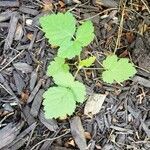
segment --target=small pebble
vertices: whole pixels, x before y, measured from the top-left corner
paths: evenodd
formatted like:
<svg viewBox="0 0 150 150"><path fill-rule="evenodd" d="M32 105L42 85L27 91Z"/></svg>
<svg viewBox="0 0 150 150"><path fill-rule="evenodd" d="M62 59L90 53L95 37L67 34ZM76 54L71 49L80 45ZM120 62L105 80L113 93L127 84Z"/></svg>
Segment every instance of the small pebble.
<svg viewBox="0 0 150 150"><path fill-rule="evenodd" d="M26 24L27 26L31 26L33 24L33 20L31 19L26 19Z"/></svg>

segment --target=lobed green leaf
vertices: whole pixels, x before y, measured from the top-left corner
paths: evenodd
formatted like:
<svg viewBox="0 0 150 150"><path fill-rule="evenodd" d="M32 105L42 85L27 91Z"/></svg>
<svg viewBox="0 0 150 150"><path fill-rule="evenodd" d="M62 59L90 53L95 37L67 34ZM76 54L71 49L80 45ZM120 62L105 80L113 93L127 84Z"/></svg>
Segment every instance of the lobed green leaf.
<svg viewBox="0 0 150 150"><path fill-rule="evenodd" d="M91 21L87 21L85 22L81 25L78 27L76 34L76 40L74 41L79 41L77 42L81 43L82 47L87 46L89 44L90 44L91 41L93 41L95 35L94 34L94 29L93 25Z"/></svg>
<svg viewBox="0 0 150 150"><path fill-rule="evenodd" d="M57 85L69 88L74 94L75 98L75 101L79 102L83 102L85 99L86 93L86 89L84 84L79 82L80 81L74 81L74 76L73 78L72 74L68 73L60 73L56 75L55 75L53 79L54 79L54 81Z"/></svg>
<svg viewBox="0 0 150 150"><path fill-rule="evenodd" d="M82 50L82 48L79 42L71 41L68 42L63 44L58 50L58 55L59 57L71 59L77 55L81 55L80 54Z"/></svg>
<svg viewBox="0 0 150 150"><path fill-rule="evenodd" d="M62 72L68 72L69 71L69 67L68 64L65 64L65 59L64 58L56 57L55 57L54 61L51 62L48 66L47 71L47 75L50 76L54 76L54 75L59 73Z"/></svg>
<svg viewBox="0 0 150 150"><path fill-rule="evenodd" d="M57 87L52 87L47 90L43 95L44 100L43 102L45 114L45 117L48 119L62 117L62 118L68 116L66 115L71 115L74 111L76 107L76 103L74 99L75 98L73 93L72 92L72 91L67 88L63 87L59 87L59 86Z"/></svg>
<svg viewBox="0 0 150 150"><path fill-rule="evenodd" d="M75 24L76 26L76 21L74 17L71 13L67 12L65 14L61 13L48 15L46 16L41 17L39 21L41 25L42 29L42 30L45 34L46 38L48 38L49 42L52 46L59 46L64 45L62 44L71 40L74 34L76 29Z"/></svg>
<svg viewBox="0 0 150 150"><path fill-rule="evenodd" d="M75 98L76 103L77 102L80 102L81 103L85 101L86 91L85 85L82 83L78 81L74 81L70 86L70 88L74 94Z"/></svg>
<svg viewBox="0 0 150 150"><path fill-rule="evenodd" d="M116 81L116 82L120 83L126 80L135 75L136 71L136 70L133 64L131 63L129 63L129 59L125 58L120 58L120 59L115 55L109 55L111 56L107 56L107 57L103 62L103 64L105 71L103 71L102 76L103 81L108 83L112 83Z"/></svg>

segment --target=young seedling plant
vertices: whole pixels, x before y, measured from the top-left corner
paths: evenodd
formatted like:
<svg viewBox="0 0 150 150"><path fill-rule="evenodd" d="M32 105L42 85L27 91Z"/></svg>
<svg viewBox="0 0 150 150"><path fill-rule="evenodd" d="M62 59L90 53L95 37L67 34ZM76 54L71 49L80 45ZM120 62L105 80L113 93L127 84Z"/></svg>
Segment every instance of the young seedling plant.
<svg viewBox="0 0 150 150"><path fill-rule="evenodd" d="M94 38L94 29L93 25L91 21L86 21L81 24L77 26L76 18L69 12L63 13L53 14L41 17L39 21L46 38L48 39L49 43L53 46L58 47L57 55L54 59L54 61L50 62L47 69L47 75L53 77L54 83L55 81L56 86L49 88L43 95L44 100L43 102L45 114L45 117L49 119L52 118L59 118L59 117L63 118L70 115L74 112L76 107L76 103L82 103L85 99L86 93L86 89L84 84L80 82L75 80L75 78L69 71L69 66L66 62L66 59L71 59L76 56L80 56L83 47L89 45ZM103 70L102 77L103 81L108 83L119 82L119 83L132 77L136 72L133 64L129 63L129 59L123 58L119 59L116 55L109 55L103 62L104 72ZM78 72L82 68L91 66L94 62L96 58L94 55L84 60L80 60L78 67Z"/></svg>

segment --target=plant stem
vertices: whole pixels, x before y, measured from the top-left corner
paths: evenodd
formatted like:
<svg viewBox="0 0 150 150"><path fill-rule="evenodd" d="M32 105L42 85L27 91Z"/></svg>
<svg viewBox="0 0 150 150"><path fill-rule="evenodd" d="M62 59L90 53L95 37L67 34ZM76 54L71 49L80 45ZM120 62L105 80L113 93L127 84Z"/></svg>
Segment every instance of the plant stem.
<svg viewBox="0 0 150 150"><path fill-rule="evenodd" d="M78 67L78 68L74 76L74 81L76 77L81 68Z"/></svg>
<svg viewBox="0 0 150 150"><path fill-rule="evenodd" d="M105 68L80 68L82 69L89 70L87 69L92 70L101 70Z"/></svg>

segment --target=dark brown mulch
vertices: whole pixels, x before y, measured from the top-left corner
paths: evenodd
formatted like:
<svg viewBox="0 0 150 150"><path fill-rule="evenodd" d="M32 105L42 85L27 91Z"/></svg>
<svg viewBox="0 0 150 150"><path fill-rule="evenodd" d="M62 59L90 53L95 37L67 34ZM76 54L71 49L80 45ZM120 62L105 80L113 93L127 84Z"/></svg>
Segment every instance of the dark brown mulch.
<svg viewBox="0 0 150 150"><path fill-rule="evenodd" d="M77 77L80 80L87 86L88 94L93 93L109 93L99 113L91 118L83 115L84 104L78 106L74 115L64 120L48 120L44 118L42 102L42 94L49 86L53 86L53 81L45 75L48 62L53 60L56 53L56 49L51 48L47 41L44 37L39 25L38 19L46 13L65 11L69 9L74 13L78 21L86 19L91 19L94 24L96 37L94 41L84 50L83 58L87 56L91 53L96 56L99 61L103 60L106 54L114 51L119 29L119 24L121 17L124 1L114 0L99 0L87 1L69 0L59 1L45 0L41 1L37 0L1 0L0 3L0 149L3 150L56 150L64 150L79 149L83 150L87 149L92 150L150 150L150 57L150 3L145 0L137 0L127 1L124 17L124 21L120 44L116 54L121 57L129 57L137 66L138 73L130 80L126 81L121 85L110 85L102 82L99 71L87 71L86 75L81 71ZM95 64L96 68L101 66ZM74 67L71 72L74 73Z"/></svg>

